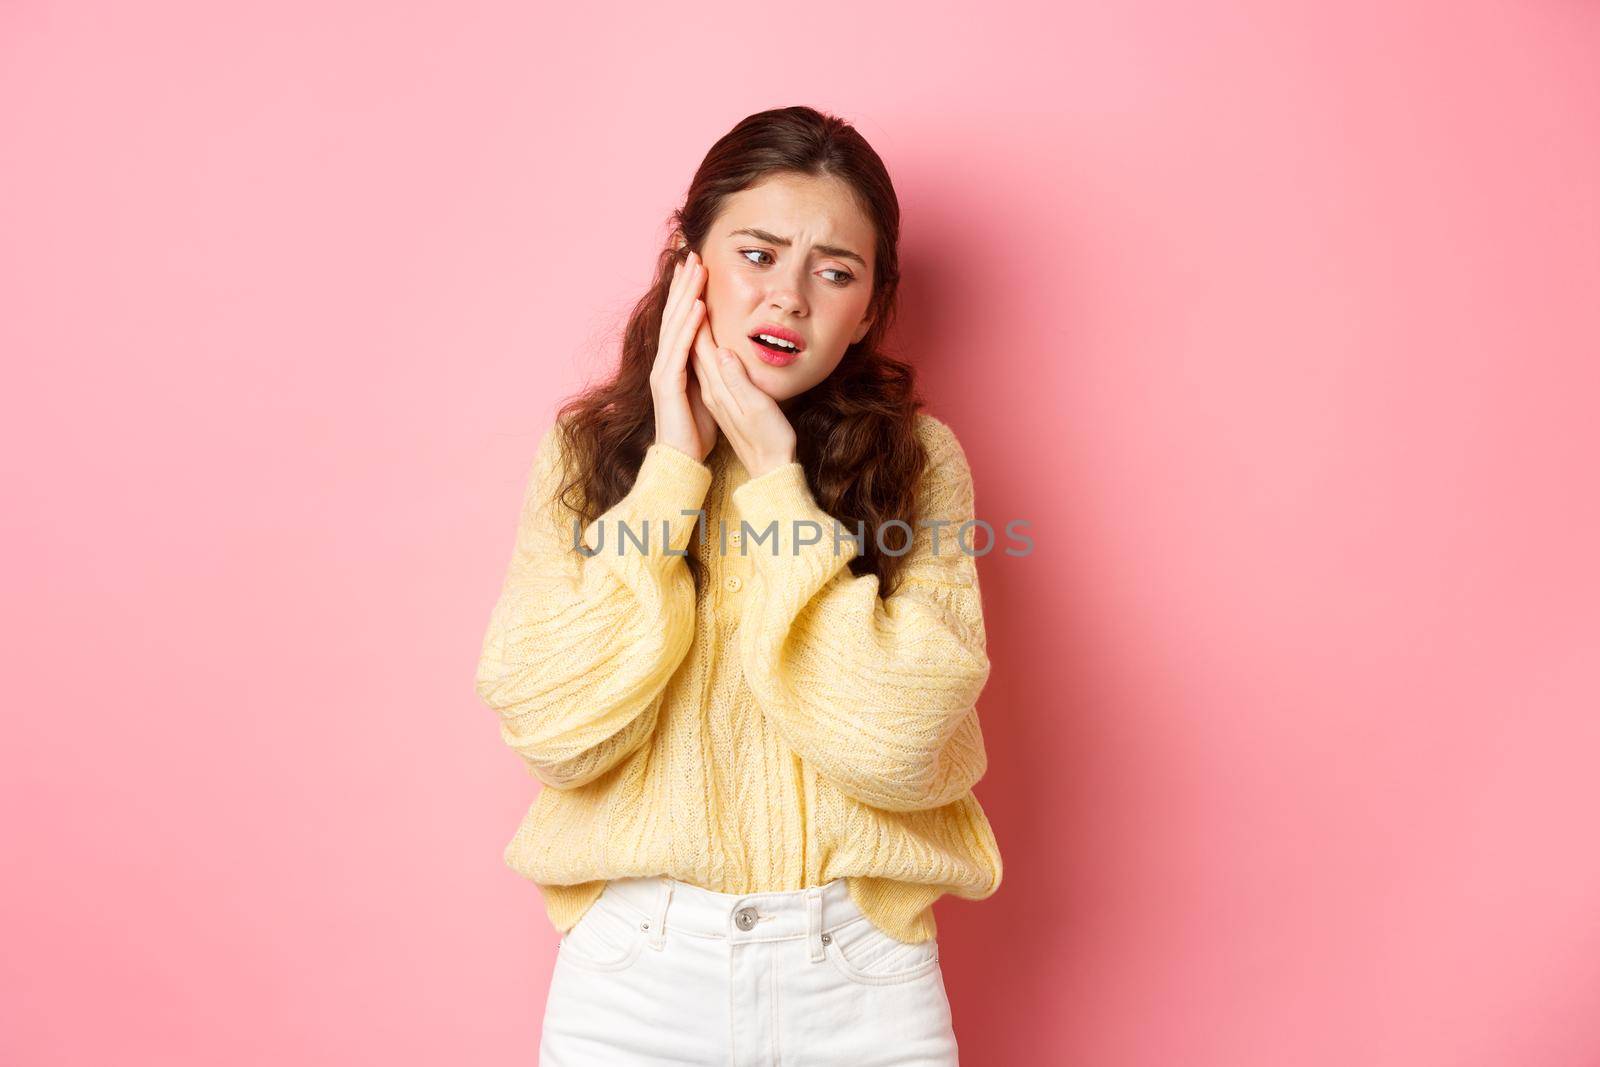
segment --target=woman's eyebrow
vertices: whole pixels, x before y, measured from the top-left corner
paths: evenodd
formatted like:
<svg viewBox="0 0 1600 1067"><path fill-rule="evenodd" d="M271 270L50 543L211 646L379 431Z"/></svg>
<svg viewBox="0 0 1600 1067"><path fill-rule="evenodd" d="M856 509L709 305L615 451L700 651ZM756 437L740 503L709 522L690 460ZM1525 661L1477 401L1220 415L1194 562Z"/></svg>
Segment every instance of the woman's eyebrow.
<svg viewBox="0 0 1600 1067"><path fill-rule="evenodd" d="M778 236L758 228L741 228L730 232L729 237L743 235L784 247L792 246L792 239ZM856 261L864 269L868 268L864 258L851 250L837 246L819 244L813 247L822 254Z"/></svg>

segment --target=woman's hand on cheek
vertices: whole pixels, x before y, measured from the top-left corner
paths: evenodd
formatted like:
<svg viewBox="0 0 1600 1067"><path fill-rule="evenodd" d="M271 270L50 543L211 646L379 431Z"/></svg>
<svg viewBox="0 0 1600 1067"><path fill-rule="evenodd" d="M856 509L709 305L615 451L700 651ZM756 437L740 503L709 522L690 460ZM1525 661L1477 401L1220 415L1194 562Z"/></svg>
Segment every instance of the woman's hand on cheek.
<svg viewBox="0 0 1600 1067"><path fill-rule="evenodd" d="M752 479L795 461L796 434L777 402L751 381L738 357L730 351L717 347L711 337L708 320L703 319L696 333L691 356L702 399Z"/></svg>

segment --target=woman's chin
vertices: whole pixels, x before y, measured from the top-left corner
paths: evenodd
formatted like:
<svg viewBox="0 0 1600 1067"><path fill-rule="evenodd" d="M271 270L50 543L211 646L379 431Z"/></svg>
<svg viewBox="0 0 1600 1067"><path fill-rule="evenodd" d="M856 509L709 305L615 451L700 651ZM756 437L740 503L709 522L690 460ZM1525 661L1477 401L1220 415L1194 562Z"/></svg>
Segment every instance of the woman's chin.
<svg viewBox="0 0 1600 1067"><path fill-rule="evenodd" d="M750 370L749 375L752 384L781 406L785 405L797 395L793 382L784 378L781 374L774 374L771 369L758 367Z"/></svg>
<svg viewBox="0 0 1600 1067"><path fill-rule="evenodd" d="M772 367L757 357L735 350L735 358L739 360L749 381L758 389L783 407L804 391L803 387L797 388L796 381L792 373L793 367L783 368Z"/></svg>

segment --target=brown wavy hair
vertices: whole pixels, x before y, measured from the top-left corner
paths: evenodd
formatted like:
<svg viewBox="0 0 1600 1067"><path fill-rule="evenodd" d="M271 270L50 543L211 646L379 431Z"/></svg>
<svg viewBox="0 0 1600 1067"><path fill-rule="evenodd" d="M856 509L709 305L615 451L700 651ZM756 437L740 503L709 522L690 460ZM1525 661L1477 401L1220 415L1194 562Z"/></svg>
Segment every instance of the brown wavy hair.
<svg viewBox="0 0 1600 1067"><path fill-rule="evenodd" d="M555 497L587 526L628 493L655 435L653 399L649 379L674 267L692 248L698 253L729 196L780 173L836 178L847 184L876 228L875 266L868 333L849 347L830 376L793 400L784 410L797 434L796 454L819 506L851 531L862 529L864 550L848 564L855 575L878 574L881 596L893 590L908 537L884 532L883 540L895 555L878 550L876 531L893 518L914 527L917 482L928 456L915 431L919 399L912 365L886 355L881 346L898 304L900 212L897 198L883 161L862 136L844 120L801 105L759 112L743 119L711 147L696 172L682 207L671 213L669 237L659 255L654 282L629 314L616 375L563 403L556 416L567 468ZM685 556L699 590L704 577L698 533Z"/></svg>

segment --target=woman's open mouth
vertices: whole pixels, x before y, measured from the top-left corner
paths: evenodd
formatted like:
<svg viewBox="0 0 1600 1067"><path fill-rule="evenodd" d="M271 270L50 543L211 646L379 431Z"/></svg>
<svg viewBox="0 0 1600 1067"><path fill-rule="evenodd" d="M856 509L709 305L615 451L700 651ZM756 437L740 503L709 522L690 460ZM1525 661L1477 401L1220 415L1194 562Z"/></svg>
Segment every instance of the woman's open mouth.
<svg viewBox="0 0 1600 1067"><path fill-rule="evenodd" d="M785 366L793 363L804 349L804 341L791 331L775 328L758 330L749 336L757 355L765 362L774 366Z"/></svg>

